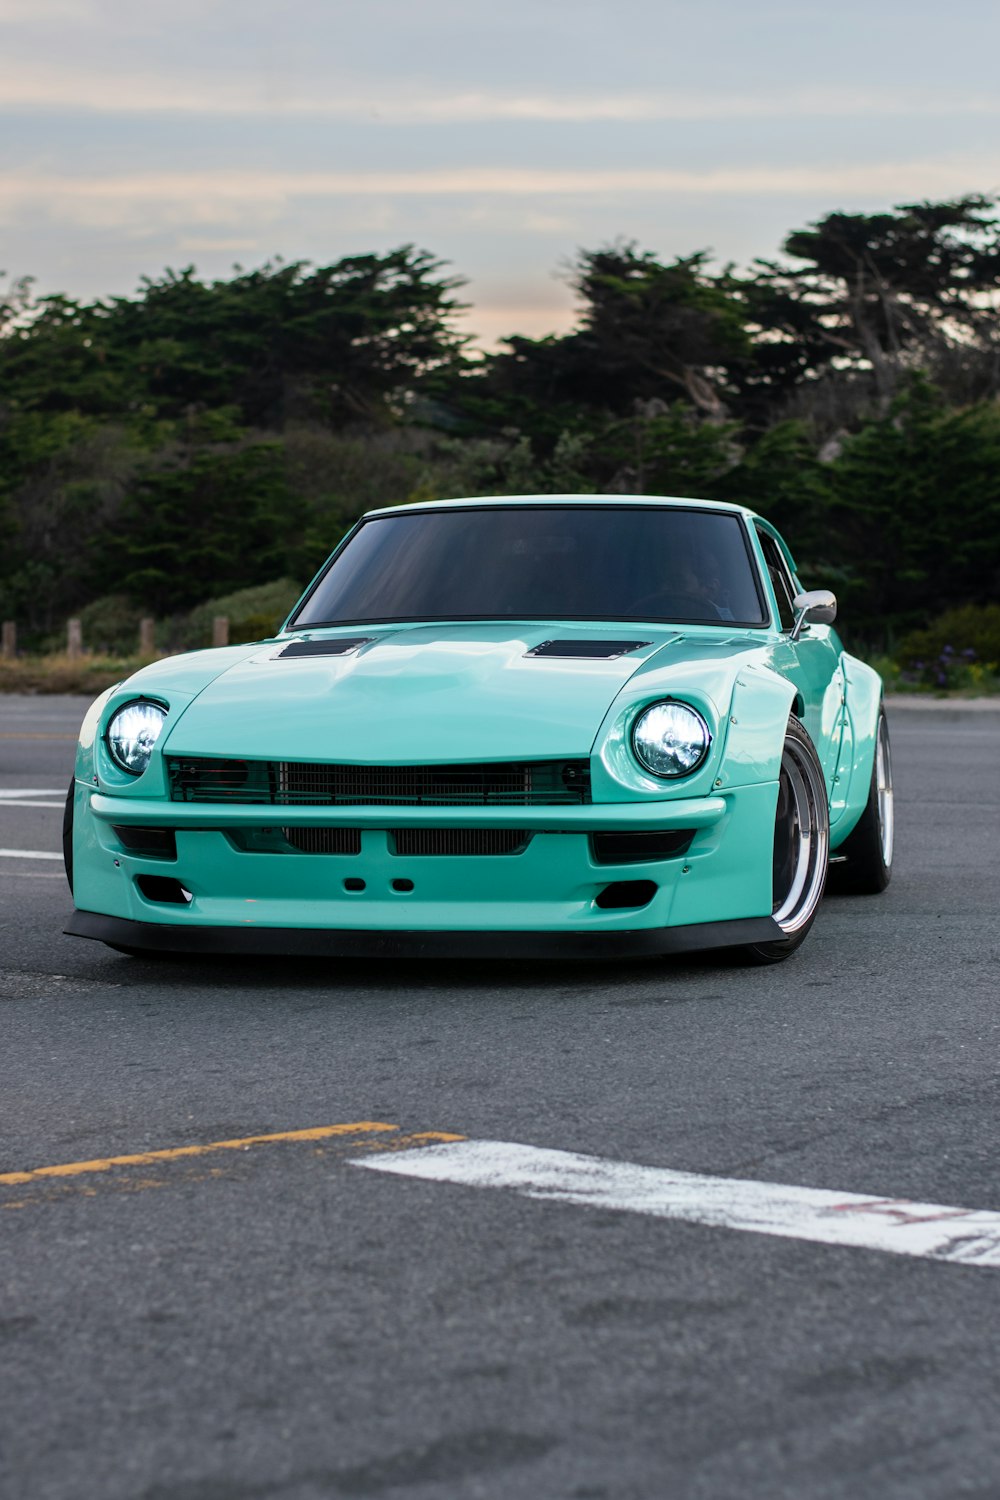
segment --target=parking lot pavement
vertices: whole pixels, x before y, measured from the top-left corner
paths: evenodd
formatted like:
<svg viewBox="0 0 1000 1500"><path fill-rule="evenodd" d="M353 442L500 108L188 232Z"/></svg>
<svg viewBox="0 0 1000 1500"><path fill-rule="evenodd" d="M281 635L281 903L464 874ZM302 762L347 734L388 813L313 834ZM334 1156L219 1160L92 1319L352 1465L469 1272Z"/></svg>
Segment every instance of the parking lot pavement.
<svg viewBox="0 0 1000 1500"><path fill-rule="evenodd" d="M784 966L746 971L716 959L600 966L139 961L60 935L70 899L55 855L80 702L0 700L0 793L0 912L0 1290L0 1493L50 1500L312 1500L332 1495L596 1500L600 1497L984 1497L1000 1490L1000 1438L995 1417L1000 1275L988 1255L1000 1202L996 1165L1000 713L900 708L892 717L899 797L898 869L883 898L828 898L806 947Z"/></svg>

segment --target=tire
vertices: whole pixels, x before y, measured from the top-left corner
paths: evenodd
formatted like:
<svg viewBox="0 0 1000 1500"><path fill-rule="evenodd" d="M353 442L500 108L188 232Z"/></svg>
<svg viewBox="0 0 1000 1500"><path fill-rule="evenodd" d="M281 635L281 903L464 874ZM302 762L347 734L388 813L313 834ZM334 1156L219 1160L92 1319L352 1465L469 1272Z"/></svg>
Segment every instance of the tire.
<svg viewBox="0 0 1000 1500"><path fill-rule="evenodd" d="M825 888L829 850L829 808L825 778L815 747L801 722L793 716L788 721L782 754L772 860L772 915L787 936L777 941L752 945L739 951L744 961L757 964L778 963L791 955L804 942L816 916Z"/></svg>
<svg viewBox="0 0 1000 1500"><path fill-rule="evenodd" d="M62 850L65 871L71 894L73 894L73 834L75 779L70 781L65 804L62 829Z"/></svg>
<svg viewBox="0 0 1000 1500"><path fill-rule="evenodd" d="M890 744L885 710L880 708L876 734L876 748L868 799L863 813L856 827L835 853L846 858L846 864L836 864L831 871L831 888L842 894L876 894L885 890L891 880L894 839L894 804Z"/></svg>

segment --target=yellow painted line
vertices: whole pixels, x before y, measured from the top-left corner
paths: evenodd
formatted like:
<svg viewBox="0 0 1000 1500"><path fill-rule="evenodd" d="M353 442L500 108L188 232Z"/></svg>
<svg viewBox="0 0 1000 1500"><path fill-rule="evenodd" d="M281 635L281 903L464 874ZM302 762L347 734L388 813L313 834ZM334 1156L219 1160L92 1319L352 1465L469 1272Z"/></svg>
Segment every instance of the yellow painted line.
<svg viewBox="0 0 1000 1500"><path fill-rule="evenodd" d="M379 1124L375 1135L348 1135L343 1138L343 1150L350 1153L412 1153L422 1147L451 1144L463 1141L465 1137L452 1133L431 1131L400 1134L397 1127ZM53 1184L45 1198L33 1197L0 1199L0 1211L9 1212L38 1206L39 1202L51 1200L51 1194L71 1192L94 1198L103 1189L135 1193L166 1188L173 1178L167 1174L156 1177L139 1177L124 1173L91 1185L76 1178ZM249 1139L255 1141L321 1139L330 1135L329 1127L316 1131L295 1132ZM185 1181L210 1181L225 1175L223 1166L209 1166L205 1170L185 1173ZM172 1157L179 1153L160 1152L134 1157L108 1159L110 1165L145 1160L151 1155ZM7 1174L6 1182L19 1174L38 1179L33 1185L41 1186L43 1169L39 1173ZM221 1142L196 1150L226 1149L231 1143ZM323 1155L326 1147L320 1144L314 1148L314 1154ZM346 1127L332 1127L339 1131Z"/></svg>
<svg viewBox="0 0 1000 1500"><path fill-rule="evenodd" d="M28 1170L0 1174L0 1186L12 1186L52 1178L63 1178L106 1172L115 1167L128 1167L202 1156L213 1152L244 1150L257 1146L285 1142L316 1142L339 1136L376 1134L398 1132L399 1125L382 1122L362 1121L218 1141L194 1145L46 1166ZM457 1141L463 1137L445 1133L425 1132L416 1137L409 1136L405 1138L408 1143Z"/></svg>

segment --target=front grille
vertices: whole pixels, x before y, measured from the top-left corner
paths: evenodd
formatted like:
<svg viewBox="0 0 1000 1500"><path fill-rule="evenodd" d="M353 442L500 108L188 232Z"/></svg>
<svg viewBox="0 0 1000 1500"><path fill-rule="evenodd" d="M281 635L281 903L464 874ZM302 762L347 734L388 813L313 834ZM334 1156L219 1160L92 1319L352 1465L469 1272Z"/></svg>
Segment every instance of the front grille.
<svg viewBox="0 0 1000 1500"><path fill-rule="evenodd" d="M235 848L245 853L287 854L291 853L357 855L361 853L361 830L357 828L292 826L288 827L234 828L225 830L226 837Z"/></svg>
<svg viewBox="0 0 1000 1500"><path fill-rule="evenodd" d="M487 856L510 855L522 852L532 836L527 830L507 829L430 829L411 828L391 830L393 851L398 855L419 856Z"/></svg>
<svg viewBox="0 0 1000 1500"><path fill-rule="evenodd" d="M288 805L483 806L553 805L591 803L588 759L455 765L407 766L393 767L181 757L166 758L171 800L184 802Z"/></svg>
<svg viewBox="0 0 1000 1500"><path fill-rule="evenodd" d="M288 827L282 829L283 835L296 850L304 853L357 855L361 850L361 837L359 829L344 828L304 827Z"/></svg>

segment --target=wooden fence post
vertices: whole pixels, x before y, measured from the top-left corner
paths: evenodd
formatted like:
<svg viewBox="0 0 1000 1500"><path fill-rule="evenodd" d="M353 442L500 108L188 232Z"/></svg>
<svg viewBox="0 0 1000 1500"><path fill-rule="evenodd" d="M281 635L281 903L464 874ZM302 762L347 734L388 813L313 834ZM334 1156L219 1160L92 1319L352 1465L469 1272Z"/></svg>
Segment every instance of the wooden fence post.
<svg viewBox="0 0 1000 1500"><path fill-rule="evenodd" d="M155 619L151 617L144 617L140 619L139 632L139 651L141 656L152 656L156 654L155 633Z"/></svg>
<svg viewBox="0 0 1000 1500"><path fill-rule="evenodd" d="M223 647L229 645L229 616L217 616L213 618L212 633L212 647Z"/></svg>
<svg viewBox="0 0 1000 1500"><path fill-rule="evenodd" d="M9 659L15 659L17 652L17 629L15 621L9 620L2 623L2 657Z"/></svg>
<svg viewBox="0 0 1000 1500"><path fill-rule="evenodd" d="M83 653L82 623L78 616L67 620L67 654L72 658L79 657Z"/></svg>

